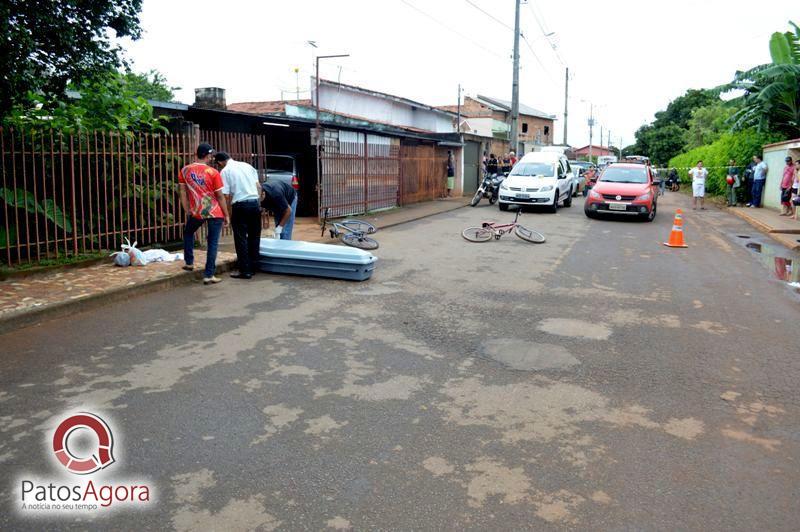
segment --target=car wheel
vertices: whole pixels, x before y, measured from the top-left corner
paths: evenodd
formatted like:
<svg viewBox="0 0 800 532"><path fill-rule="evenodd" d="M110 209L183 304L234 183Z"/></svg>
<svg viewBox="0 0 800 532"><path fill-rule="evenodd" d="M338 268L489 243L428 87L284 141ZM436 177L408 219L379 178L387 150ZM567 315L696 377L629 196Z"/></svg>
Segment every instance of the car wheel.
<svg viewBox="0 0 800 532"><path fill-rule="evenodd" d="M559 194L560 194L558 190L556 190L554 196L553 204L549 207L549 212L554 213L556 213L558 209L559 198Z"/></svg>
<svg viewBox="0 0 800 532"><path fill-rule="evenodd" d="M656 215L657 208L657 204L655 202L651 211L645 218L645 221L649 222L653 221Z"/></svg>
<svg viewBox="0 0 800 532"><path fill-rule="evenodd" d="M505 203L498 203L499 209L501 211L508 211L509 209L509 205Z"/></svg>
<svg viewBox="0 0 800 532"><path fill-rule="evenodd" d="M564 201L564 207L568 208L572 206L573 196L573 192L571 188L570 191Z"/></svg>
<svg viewBox="0 0 800 532"><path fill-rule="evenodd" d="M595 219L597 218L597 214L594 212L590 210L585 209L584 211L586 216L591 219Z"/></svg>

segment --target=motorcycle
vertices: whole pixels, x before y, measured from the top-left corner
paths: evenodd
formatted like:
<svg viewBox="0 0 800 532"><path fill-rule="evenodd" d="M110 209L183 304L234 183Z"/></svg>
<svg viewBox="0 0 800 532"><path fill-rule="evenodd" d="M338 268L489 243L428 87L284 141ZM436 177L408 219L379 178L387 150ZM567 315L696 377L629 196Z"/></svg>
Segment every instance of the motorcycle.
<svg viewBox="0 0 800 532"><path fill-rule="evenodd" d="M507 174L492 174L486 173L478 189L469 204L473 207L477 206L482 198L488 198L490 206L497 202L499 194L499 188L500 184L505 178Z"/></svg>

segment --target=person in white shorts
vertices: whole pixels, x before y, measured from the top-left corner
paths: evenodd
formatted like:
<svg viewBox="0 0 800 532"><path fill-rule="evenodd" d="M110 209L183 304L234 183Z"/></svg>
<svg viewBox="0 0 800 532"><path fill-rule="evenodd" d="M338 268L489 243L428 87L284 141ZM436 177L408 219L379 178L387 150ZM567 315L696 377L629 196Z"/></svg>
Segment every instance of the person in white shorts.
<svg viewBox="0 0 800 532"><path fill-rule="evenodd" d="M695 167L688 172L692 179L693 199L693 210L697 210L697 204L699 200L701 210L705 210L704 205L705 185L708 172L703 166L703 161L700 159Z"/></svg>

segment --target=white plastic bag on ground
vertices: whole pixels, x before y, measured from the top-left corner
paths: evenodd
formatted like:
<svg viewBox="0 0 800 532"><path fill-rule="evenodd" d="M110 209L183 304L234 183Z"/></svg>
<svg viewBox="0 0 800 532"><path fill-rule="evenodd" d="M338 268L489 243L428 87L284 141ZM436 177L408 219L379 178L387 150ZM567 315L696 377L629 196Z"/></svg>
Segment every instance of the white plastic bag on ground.
<svg viewBox="0 0 800 532"><path fill-rule="evenodd" d="M130 243L129 239L125 238L125 243L121 245L122 250L111 254L114 259L115 264L119 266L144 266L152 262L170 262L183 259L183 254L179 253L172 254L162 249L153 249L145 251L140 250L136 247L139 242Z"/></svg>

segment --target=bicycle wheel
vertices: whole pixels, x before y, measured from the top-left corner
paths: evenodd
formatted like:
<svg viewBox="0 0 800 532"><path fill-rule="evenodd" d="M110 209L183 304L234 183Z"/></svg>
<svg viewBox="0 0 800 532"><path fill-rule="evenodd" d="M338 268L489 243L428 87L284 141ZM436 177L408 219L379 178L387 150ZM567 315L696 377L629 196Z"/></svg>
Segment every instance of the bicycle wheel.
<svg viewBox="0 0 800 532"><path fill-rule="evenodd" d="M347 233L342 235L342 242L346 245L366 250L372 250L376 249L380 246L377 241L369 237L365 237L363 233Z"/></svg>
<svg viewBox="0 0 800 532"><path fill-rule="evenodd" d="M345 221L339 222L339 224L348 228L355 232L362 232L368 234L373 234L378 231L373 225L363 221L359 220L343 220Z"/></svg>
<svg viewBox="0 0 800 532"><path fill-rule="evenodd" d="M483 227L471 227L462 231L462 237L471 242L486 242L491 240L494 236L494 231Z"/></svg>
<svg viewBox="0 0 800 532"><path fill-rule="evenodd" d="M546 237L540 233L536 231L531 230L520 225L515 226L515 234L520 238L526 241L533 243L543 243L546 241Z"/></svg>

